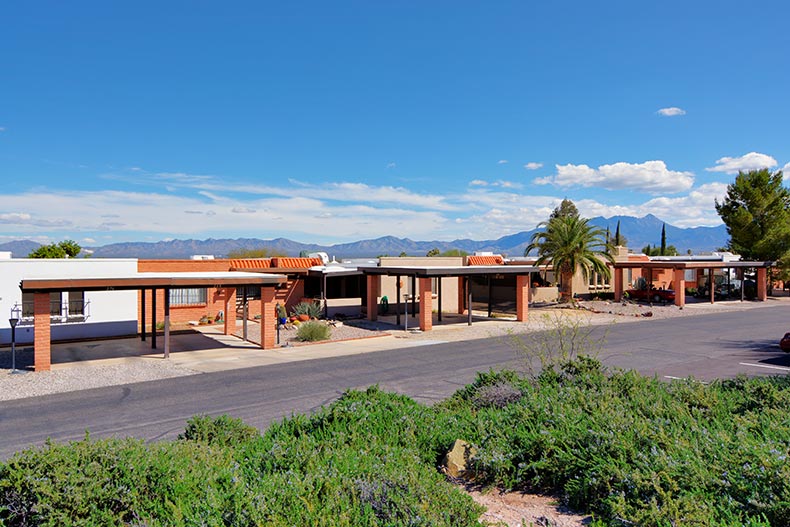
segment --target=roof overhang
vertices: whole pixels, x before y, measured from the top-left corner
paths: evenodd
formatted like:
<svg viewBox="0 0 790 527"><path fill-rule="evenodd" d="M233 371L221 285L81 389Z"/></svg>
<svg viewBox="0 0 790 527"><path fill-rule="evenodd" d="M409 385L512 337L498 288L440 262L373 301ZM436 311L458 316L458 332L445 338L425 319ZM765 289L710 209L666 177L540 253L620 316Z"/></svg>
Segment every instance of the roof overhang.
<svg viewBox="0 0 790 527"><path fill-rule="evenodd" d="M367 267L359 269L366 275L411 276L422 278L474 276L485 276L505 274L510 275L526 275L540 271L539 267L515 265L491 265L489 266L448 266L444 267L434 266L399 266L377 267Z"/></svg>
<svg viewBox="0 0 790 527"><path fill-rule="evenodd" d="M768 268L776 265L771 261L700 261L644 261L622 262L616 262L612 264L615 269L631 269L635 268L654 269L702 269L743 268L756 268L761 267Z"/></svg>
<svg viewBox="0 0 790 527"><path fill-rule="evenodd" d="M107 291L175 288L206 287L219 288L245 286L275 287L287 282L287 277L280 274L269 274L246 272L195 272L173 273L136 273L125 276L81 278L43 278L23 279L19 285L23 293L38 293L66 291Z"/></svg>

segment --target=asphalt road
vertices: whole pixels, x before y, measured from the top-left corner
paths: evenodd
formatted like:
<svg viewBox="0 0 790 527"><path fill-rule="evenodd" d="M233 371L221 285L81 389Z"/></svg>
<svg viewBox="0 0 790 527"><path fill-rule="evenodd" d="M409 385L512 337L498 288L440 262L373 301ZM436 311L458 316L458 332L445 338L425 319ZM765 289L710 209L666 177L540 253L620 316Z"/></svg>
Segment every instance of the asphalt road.
<svg viewBox="0 0 790 527"><path fill-rule="evenodd" d="M364 388L373 384L408 395L425 402L440 400L474 379L475 372L504 367L523 368L523 360L509 344L496 338L390 350L380 352L189 376L165 380L67 393L0 403L0 458L4 459L26 447L42 444L47 437L60 441L81 439L89 429L91 437L130 436L151 440L174 438L184 427L186 420L194 414L230 414L262 429L272 421L294 413L308 412L336 399L346 388ZM637 322L596 328L593 338L605 337L605 344L598 356L607 364L665 378L693 376L702 380L730 377L743 373L750 375L773 375L790 373L790 355L780 351L776 342L790 327L790 305L773 306L719 314Z"/></svg>

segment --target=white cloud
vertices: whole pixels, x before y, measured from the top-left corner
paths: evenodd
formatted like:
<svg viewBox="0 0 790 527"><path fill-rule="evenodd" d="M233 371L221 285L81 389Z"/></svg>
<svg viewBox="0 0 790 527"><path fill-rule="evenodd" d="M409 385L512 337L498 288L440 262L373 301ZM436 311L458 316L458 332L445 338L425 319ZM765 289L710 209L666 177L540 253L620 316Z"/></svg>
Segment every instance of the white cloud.
<svg viewBox="0 0 790 527"><path fill-rule="evenodd" d="M524 168L527 170L535 170L539 169L543 167L543 163L535 162L530 162L526 164L525 163Z"/></svg>
<svg viewBox="0 0 790 527"><path fill-rule="evenodd" d="M388 169L396 168L397 166L397 164L393 162L391 162L387 164L386 167Z"/></svg>
<svg viewBox="0 0 790 527"><path fill-rule="evenodd" d="M522 188L524 186L520 183L504 180L498 180L490 182L484 180L477 179L470 181L469 186L486 187L496 187L514 189Z"/></svg>
<svg viewBox="0 0 790 527"><path fill-rule="evenodd" d="M789 178L790 178L790 163L786 163L782 168L783 175Z"/></svg>
<svg viewBox="0 0 790 527"><path fill-rule="evenodd" d="M16 223L18 222L23 223L28 221L31 219L31 215L27 213L0 213L0 223Z"/></svg>
<svg viewBox="0 0 790 527"><path fill-rule="evenodd" d="M0 127L0 132L2 132L6 131L6 128L4 127Z"/></svg>
<svg viewBox="0 0 790 527"><path fill-rule="evenodd" d="M244 195L244 199L249 199L249 195L290 197L294 195L294 188L298 186L299 192L321 199L342 202L364 202L394 204L406 207L434 210L453 210L457 207L452 204L443 195L421 194L401 187L383 186L374 186L361 183L338 182L334 183L313 184L294 179L288 180L289 185L266 185L238 183L214 176L194 175L183 173L171 173L141 174L137 173L129 179L118 175L106 175L107 178L123 180L128 182L149 185L153 183L161 184L160 178L166 178L174 187L193 189L212 201L226 200L219 195L238 194Z"/></svg>
<svg viewBox="0 0 790 527"><path fill-rule="evenodd" d="M571 187L575 186L590 187L599 187L610 190L617 190L630 189L653 194L665 192L674 193L688 190L693 186L694 176L691 172L668 170L664 161L656 160L637 164L621 162L608 165L602 165L596 170L585 164L579 165L555 165L557 172L554 176L534 179L535 184L551 184L561 187Z"/></svg>
<svg viewBox="0 0 790 527"><path fill-rule="evenodd" d="M502 159L497 162L497 164L507 164L508 162L508 160Z"/></svg>
<svg viewBox="0 0 790 527"><path fill-rule="evenodd" d="M681 116L686 114L686 111L680 108L676 107L668 107L659 109L656 113L662 116L672 117L675 116Z"/></svg>
<svg viewBox="0 0 790 527"><path fill-rule="evenodd" d="M82 241L83 243L92 244L96 244L97 242L94 238L86 237L87 238L83 238Z"/></svg>
<svg viewBox="0 0 790 527"><path fill-rule="evenodd" d="M705 169L706 171L715 172L722 172L728 174L736 174L740 171L756 170L766 168L774 168L778 163L774 158L765 154L755 152L751 152L739 157L722 157L716 161L716 165Z"/></svg>
<svg viewBox="0 0 790 527"><path fill-rule="evenodd" d="M231 210L232 213L243 214L249 214L257 212L255 211L257 210L246 207L233 207Z"/></svg>

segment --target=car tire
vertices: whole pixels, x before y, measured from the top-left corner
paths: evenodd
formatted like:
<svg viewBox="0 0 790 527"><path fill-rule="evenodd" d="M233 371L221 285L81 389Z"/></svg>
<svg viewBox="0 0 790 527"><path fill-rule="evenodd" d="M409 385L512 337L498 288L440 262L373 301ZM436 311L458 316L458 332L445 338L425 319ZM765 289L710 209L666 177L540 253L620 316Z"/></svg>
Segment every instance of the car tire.
<svg viewBox="0 0 790 527"><path fill-rule="evenodd" d="M653 296L653 302L656 303L660 303L661 301L662 300L660 295L657 294Z"/></svg>

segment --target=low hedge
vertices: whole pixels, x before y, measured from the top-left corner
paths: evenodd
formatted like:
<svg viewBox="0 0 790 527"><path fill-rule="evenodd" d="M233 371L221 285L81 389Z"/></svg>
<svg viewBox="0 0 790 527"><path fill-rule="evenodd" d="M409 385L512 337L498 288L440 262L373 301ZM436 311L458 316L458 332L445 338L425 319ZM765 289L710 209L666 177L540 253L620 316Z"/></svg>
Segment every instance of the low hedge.
<svg viewBox="0 0 790 527"><path fill-rule="evenodd" d="M0 525L185 525L476 526L481 509L442 476L437 466L456 438L465 439L478 449L472 468L480 484L555 493L561 502L594 515L593 526L748 525L790 525L790 418L790 381L786 378L741 378L704 385L692 379L667 383L626 371L607 372L594 360L583 358L545 370L537 378L526 378L511 372L488 372L444 402L430 407L374 387L363 392L349 391L337 401L309 416L297 415L272 425L262 436L233 417L196 417L177 441L146 444L132 439L84 440L65 445L49 443L42 448L25 450L0 465Z"/></svg>

